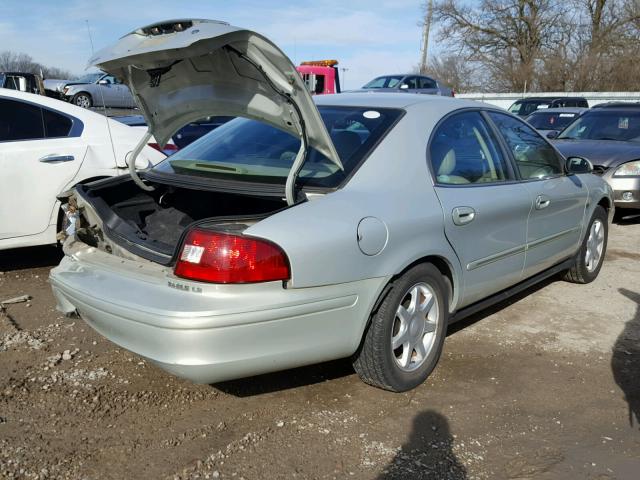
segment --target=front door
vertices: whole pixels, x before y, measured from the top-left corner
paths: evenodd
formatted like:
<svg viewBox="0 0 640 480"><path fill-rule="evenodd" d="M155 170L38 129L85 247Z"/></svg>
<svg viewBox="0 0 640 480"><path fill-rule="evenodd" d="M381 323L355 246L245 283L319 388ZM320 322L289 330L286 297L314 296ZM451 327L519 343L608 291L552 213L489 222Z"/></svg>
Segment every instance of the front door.
<svg viewBox="0 0 640 480"><path fill-rule="evenodd" d="M477 111L466 111L449 117L437 127L429 148L431 167L435 182L435 190L443 210L446 237L460 260L463 271L463 290L460 307L465 306L506 288L519 281L524 267L527 219L532 207L530 195L523 185L514 181L514 174L506 156L481 113Z"/></svg>
<svg viewBox="0 0 640 480"><path fill-rule="evenodd" d="M26 102L0 97L0 172L2 172L2 187L0 191L0 239L10 238L38 234L46 230L50 223L57 196L74 178L80 167L87 149L81 138L67 136L73 128L73 120L57 113Z"/></svg>
<svg viewBox="0 0 640 480"><path fill-rule="evenodd" d="M578 175L565 175L564 160L549 143L532 128L521 120L496 112L491 112L490 116L503 136L513 155L518 175L529 193L534 206L529 217L527 240L527 249L524 276L528 277L548 268L573 255L578 247L582 229L588 192L587 188Z"/></svg>

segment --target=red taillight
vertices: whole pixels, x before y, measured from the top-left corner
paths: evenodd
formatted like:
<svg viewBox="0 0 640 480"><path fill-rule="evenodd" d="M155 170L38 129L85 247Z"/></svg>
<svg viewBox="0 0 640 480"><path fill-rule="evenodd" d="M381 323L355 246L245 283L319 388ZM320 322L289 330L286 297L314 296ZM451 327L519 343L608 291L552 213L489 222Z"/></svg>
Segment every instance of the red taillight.
<svg viewBox="0 0 640 480"><path fill-rule="evenodd" d="M264 240L197 229L192 229L187 235L182 247L174 272L176 276L189 279L214 283L252 283L290 279L290 274L288 260L285 254L277 245Z"/></svg>
<svg viewBox="0 0 640 480"><path fill-rule="evenodd" d="M174 153L178 151L180 149L174 144L166 144L164 148L160 147L160 145L156 143L148 143L148 147L149 146L166 155L169 156Z"/></svg>

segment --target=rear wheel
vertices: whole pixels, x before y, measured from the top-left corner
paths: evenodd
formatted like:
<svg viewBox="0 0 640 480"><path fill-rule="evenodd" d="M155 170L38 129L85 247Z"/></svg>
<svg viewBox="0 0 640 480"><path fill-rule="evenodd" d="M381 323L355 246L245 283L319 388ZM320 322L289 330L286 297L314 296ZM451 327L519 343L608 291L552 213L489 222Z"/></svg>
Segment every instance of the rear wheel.
<svg viewBox="0 0 640 480"><path fill-rule="evenodd" d="M606 251L608 236L608 218L606 210L600 206L596 206L587 231L574 265L565 273L565 279L571 282L584 284L592 282L598 275L602 265Z"/></svg>
<svg viewBox="0 0 640 480"><path fill-rule="evenodd" d="M411 269L397 280L382 302L378 310L373 316L360 348L354 357L354 368L363 381L377 387L396 392L406 391L415 387L422 383L436 366L442 350L447 327L447 310L446 285L439 270L430 264L422 264Z"/></svg>
<svg viewBox="0 0 640 480"><path fill-rule="evenodd" d="M92 98L88 93L78 93L73 97L72 102L75 105L84 108L89 108L91 107L93 103Z"/></svg>

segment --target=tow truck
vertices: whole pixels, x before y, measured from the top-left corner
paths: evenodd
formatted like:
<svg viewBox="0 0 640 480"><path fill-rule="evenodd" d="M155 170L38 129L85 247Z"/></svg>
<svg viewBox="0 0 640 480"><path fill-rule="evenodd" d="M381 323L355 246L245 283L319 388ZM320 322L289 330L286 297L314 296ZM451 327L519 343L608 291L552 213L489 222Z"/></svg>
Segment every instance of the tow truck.
<svg viewBox="0 0 640 480"><path fill-rule="evenodd" d="M312 95L331 94L340 93L340 83L337 60L317 60L313 61L305 61L295 68L302 77L305 84Z"/></svg>

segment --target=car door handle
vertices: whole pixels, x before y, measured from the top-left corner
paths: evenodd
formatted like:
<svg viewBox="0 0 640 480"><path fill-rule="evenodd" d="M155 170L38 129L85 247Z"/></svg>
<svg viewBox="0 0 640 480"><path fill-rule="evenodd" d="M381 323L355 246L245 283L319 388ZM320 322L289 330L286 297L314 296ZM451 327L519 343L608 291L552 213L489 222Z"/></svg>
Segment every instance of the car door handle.
<svg viewBox="0 0 640 480"><path fill-rule="evenodd" d="M535 202L535 209L540 210L548 207L551 203L549 198L543 195L538 195Z"/></svg>
<svg viewBox="0 0 640 480"><path fill-rule="evenodd" d="M57 163L73 161L75 156L71 155L67 155L49 154L51 155L47 155L40 158L39 161L43 163Z"/></svg>
<svg viewBox="0 0 640 480"><path fill-rule="evenodd" d="M475 219L476 212L473 208L469 207L462 206L460 207L455 207L452 212L453 224L460 226L465 225L471 222Z"/></svg>

